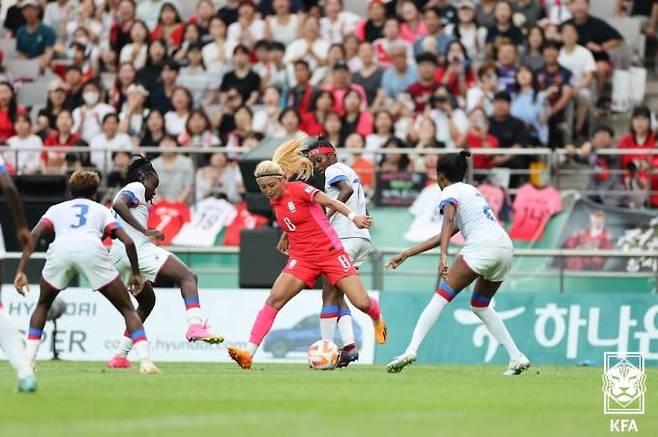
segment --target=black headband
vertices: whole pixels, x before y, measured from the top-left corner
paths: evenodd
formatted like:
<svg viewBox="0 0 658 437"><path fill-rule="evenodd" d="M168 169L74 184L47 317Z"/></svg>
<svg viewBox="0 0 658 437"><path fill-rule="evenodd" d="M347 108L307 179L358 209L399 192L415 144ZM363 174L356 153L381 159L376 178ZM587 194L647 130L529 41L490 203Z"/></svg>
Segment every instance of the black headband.
<svg viewBox="0 0 658 437"><path fill-rule="evenodd" d="M256 176L256 179L263 177L274 176L284 177L284 175L279 173L267 173L265 174L264 174Z"/></svg>

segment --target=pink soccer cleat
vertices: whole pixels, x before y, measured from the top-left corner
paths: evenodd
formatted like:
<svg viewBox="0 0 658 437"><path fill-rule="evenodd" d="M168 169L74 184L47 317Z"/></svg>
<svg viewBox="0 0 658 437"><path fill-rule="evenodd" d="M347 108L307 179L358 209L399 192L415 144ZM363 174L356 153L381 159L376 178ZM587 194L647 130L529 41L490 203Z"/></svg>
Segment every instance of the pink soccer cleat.
<svg viewBox="0 0 658 437"><path fill-rule="evenodd" d="M132 368L132 366L130 362L127 358L123 357L115 356L108 362L107 367L110 368Z"/></svg>
<svg viewBox="0 0 658 437"><path fill-rule="evenodd" d="M212 344L218 344L223 342L224 338L211 332L210 327L208 324L207 320L202 323L193 323L189 325L186 335L187 340L191 342L199 341L203 341Z"/></svg>

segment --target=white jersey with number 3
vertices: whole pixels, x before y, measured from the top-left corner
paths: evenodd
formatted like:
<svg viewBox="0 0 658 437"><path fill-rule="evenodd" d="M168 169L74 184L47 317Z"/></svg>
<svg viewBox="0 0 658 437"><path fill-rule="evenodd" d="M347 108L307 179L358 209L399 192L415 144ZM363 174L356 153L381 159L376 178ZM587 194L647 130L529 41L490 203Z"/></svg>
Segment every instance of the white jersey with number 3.
<svg viewBox="0 0 658 437"><path fill-rule="evenodd" d="M340 193L340 189L338 185L341 181L345 181L352 188L353 194L344 202L352 211L359 215L365 215L366 211L367 203L364 190L361 185L359 177L353 169L346 165L341 163L335 163L325 169L325 191L332 199L337 199ZM353 238L361 238L370 240L370 234L368 229L359 229L351 220L339 213L335 213L330 219L330 222L336 231L340 239Z"/></svg>
<svg viewBox="0 0 658 437"><path fill-rule="evenodd" d="M55 239L51 246L58 246L75 247L87 245L93 245L104 249L102 242L103 237L110 234L113 230L121 227L108 208L89 199L77 198L50 207L42 217L41 222L47 225L55 234Z"/></svg>
<svg viewBox="0 0 658 437"><path fill-rule="evenodd" d="M455 220L455 226L460 230L465 241L465 248L482 247L505 248L514 248L507 233L499 224L492 209L474 186L462 182L458 182L448 186L442 190L439 208L442 215L444 206L448 204L454 205L456 209Z"/></svg>
<svg viewBox="0 0 658 437"><path fill-rule="evenodd" d="M133 182L128 184L117 193L114 199L114 203L121 197L128 198L130 206L130 212L135 219L145 228L147 227L149 212L148 204L145 198L145 186L140 182ZM115 212L116 218L134 242L137 247L146 242L151 241L143 233L137 230L127 223ZM119 241L115 241L115 244L123 245Z"/></svg>

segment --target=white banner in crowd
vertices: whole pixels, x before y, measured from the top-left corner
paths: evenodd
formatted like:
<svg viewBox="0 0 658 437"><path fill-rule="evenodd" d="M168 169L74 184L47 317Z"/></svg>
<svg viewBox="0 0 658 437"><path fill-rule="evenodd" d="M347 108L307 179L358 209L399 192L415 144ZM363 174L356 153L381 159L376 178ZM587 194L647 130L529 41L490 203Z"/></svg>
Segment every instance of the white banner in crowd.
<svg viewBox="0 0 658 437"><path fill-rule="evenodd" d="M185 309L179 290L169 289L158 289L155 309L145 324L146 332L151 345L152 358L156 362L230 362L226 349L230 345L246 345L254 319L269 294L269 290L239 290L205 289L200 291L200 299L203 311L218 334L224 336L225 342L220 345L210 345L202 342L190 343L185 339L186 326ZM60 359L79 361L104 361L110 358L117 348L124 329L123 320L119 314L103 296L88 289L72 288L64 291L59 296L66 304L64 315L57 322L58 331L55 343ZM307 347L320 338L319 317L321 306L321 291L304 291L289 302L278 315L272 330L264 341L255 357L255 362L280 362L305 363ZM5 286L2 294L4 310L23 333L27 330L30 316L38 299L38 286L34 284L26 297L19 296L10 286ZM360 351L360 364L372 364L374 359L374 332L370 318L352 307L355 335ZM47 322L44 332L44 341L39 352L38 359L51 359L53 347L52 339L53 323ZM336 344L341 345L337 332ZM378 298L378 293L373 291L372 296ZM6 358L0 350L0 359ZM130 359L136 359L133 352Z"/></svg>

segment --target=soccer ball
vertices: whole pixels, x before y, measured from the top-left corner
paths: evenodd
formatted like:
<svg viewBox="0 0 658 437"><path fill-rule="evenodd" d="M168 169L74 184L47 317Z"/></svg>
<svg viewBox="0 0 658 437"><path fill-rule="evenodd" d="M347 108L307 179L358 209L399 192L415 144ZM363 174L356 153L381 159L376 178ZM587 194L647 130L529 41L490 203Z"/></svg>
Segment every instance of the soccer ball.
<svg viewBox="0 0 658 437"><path fill-rule="evenodd" d="M338 360L338 348L334 342L325 340L318 340L309 347L307 355L308 364L310 368L318 370L330 370L335 368Z"/></svg>

